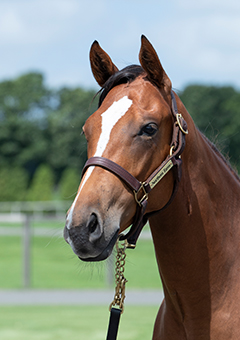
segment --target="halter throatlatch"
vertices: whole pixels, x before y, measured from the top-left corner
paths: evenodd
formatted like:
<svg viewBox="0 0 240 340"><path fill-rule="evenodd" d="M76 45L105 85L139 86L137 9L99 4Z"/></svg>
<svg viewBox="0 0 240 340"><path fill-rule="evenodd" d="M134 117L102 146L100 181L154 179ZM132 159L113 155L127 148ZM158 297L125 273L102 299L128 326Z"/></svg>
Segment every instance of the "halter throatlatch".
<svg viewBox="0 0 240 340"><path fill-rule="evenodd" d="M89 166L99 166L111 172L120 178L133 192L137 204L137 208L133 223L128 233L126 234L121 234L119 238L121 240L127 240L127 248L135 248L136 243L142 229L147 222L149 217L154 214L161 211L169 206L175 196L181 176L181 165L182 161L180 157L185 147L185 135L188 134L187 124L180 113L178 113L177 105L174 93L171 90L172 106L171 110L173 115L174 121L172 139L170 146L170 153L157 169L143 182L139 181L126 170L112 161L103 157L92 157L88 159L83 169L82 176L83 176ZM148 213L145 214L149 194L152 190L170 170L173 170L174 180L174 185L171 197L165 206L159 210Z"/></svg>

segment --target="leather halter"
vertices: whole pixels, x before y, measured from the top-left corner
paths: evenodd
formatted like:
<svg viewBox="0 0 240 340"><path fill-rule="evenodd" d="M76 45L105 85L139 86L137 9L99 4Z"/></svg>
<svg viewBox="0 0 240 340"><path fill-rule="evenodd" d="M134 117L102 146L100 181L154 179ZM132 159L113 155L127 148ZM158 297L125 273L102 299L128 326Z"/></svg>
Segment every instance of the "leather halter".
<svg viewBox="0 0 240 340"><path fill-rule="evenodd" d="M178 113L176 100L173 92L171 90L172 106L171 110L174 119L172 139L170 147L170 153L157 169L143 182L139 181L126 170L116 163L103 157L91 157L86 162L82 172L82 177L89 166L99 166L109 171L117 176L133 191L135 199L137 203L137 208L133 223L128 233L119 235L120 240L126 240L127 246L129 248L135 248L136 243L142 229L147 222L150 216L165 209L172 201L177 191L178 184L181 178L181 165L182 161L180 157L185 147L185 135L188 134L187 125L181 114ZM149 193L171 169L173 170L174 180L174 185L171 197L164 207L156 211L145 214L147 203ZM140 194L143 197L139 198Z"/></svg>

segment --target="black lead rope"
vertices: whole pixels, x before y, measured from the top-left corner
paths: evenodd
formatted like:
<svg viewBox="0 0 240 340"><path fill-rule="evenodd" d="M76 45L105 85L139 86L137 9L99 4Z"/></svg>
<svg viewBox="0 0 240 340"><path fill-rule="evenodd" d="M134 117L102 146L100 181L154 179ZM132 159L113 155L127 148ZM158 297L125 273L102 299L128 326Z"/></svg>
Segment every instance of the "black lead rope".
<svg viewBox="0 0 240 340"><path fill-rule="evenodd" d="M117 336L120 319L121 313L122 312L121 309L116 308L112 307L110 313L109 325L108 330L107 336L106 340L113 340L117 339Z"/></svg>
<svg viewBox="0 0 240 340"><path fill-rule="evenodd" d="M110 316L107 336L106 340L116 340L118 332L120 317L124 310L125 289L125 285L127 281L124 275L124 269L126 253L125 252L126 246L126 242L120 245L119 244L119 238L116 243L117 254L116 257L115 280L116 283L114 299L110 305L109 309L110 311Z"/></svg>

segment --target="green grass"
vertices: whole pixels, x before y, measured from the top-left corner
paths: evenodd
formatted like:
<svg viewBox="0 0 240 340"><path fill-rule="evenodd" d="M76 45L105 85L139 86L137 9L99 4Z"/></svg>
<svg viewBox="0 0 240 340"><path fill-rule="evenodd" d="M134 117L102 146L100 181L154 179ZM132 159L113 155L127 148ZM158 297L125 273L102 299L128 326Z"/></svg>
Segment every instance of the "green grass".
<svg viewBox="0 0 240 340"><path fill-rule="evenodd" d="M69 245L68 246L62 237L33 237L31 247L31 288L90 288L97 289L106 288L106 278L107 262L105 261L98 263L86 263L79 260L73 253ZM150 240L139 240L135 250L126 250L127 254L125 270L125 275L128 281L127 288L160 288L161 286L152 241ZM22 241L20 237L0 236L0 288L22 288ZM112 257L111 261L116 261Z"/></svg>
<svg viewBox="0 0 240 340"><path fill-rule="evenodd" d="M81 339L88 340L101 340L106 338L109 317L109 313L107 307L97 307L83 306L79 307L73 306L41 307L0 307L0 339L9 340L67 340L65 339L77 340ZM158 307L140 306L136 307L132 306L127 306L121 318L119 330L118 339L133 340L137 340L142 339L146 340L151 339L153 326Z"/></svg>
<svg viewBox="0 0 240 340"><path fill-rule="evenodd" d="M0 237L0 288L20 288L21 284L20 280L22 267L21 264L21 241L20 237Z"/></svg>

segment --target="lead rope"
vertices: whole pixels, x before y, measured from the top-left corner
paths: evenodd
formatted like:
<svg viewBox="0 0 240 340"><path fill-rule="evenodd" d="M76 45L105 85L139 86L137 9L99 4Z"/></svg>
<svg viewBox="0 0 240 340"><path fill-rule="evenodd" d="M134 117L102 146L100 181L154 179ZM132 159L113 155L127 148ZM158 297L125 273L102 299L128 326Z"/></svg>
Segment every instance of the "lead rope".
<svg viewBox="0 0 240 340"><path fill-rule="evenodd" d="M109 307L110 315L108 330L107 336L106 340L113 340L117 339L118 328L121 314L123 313L124 309L125 289L125 285L127 281L124 275L124 269L126 254L125 252L126 248L126 241L120 245L119 238L116 243L117 254L116 256L115 279L116 284L115 291L114 299Z"/></svg>

